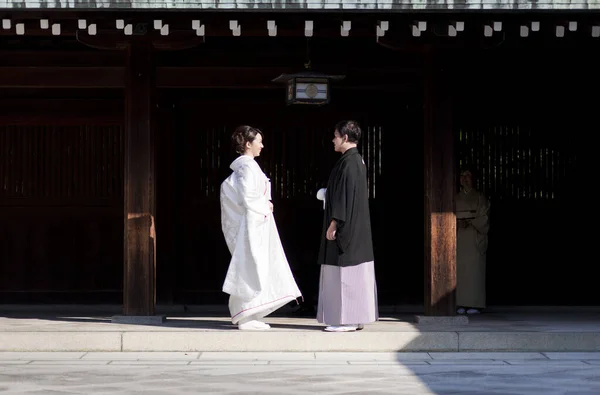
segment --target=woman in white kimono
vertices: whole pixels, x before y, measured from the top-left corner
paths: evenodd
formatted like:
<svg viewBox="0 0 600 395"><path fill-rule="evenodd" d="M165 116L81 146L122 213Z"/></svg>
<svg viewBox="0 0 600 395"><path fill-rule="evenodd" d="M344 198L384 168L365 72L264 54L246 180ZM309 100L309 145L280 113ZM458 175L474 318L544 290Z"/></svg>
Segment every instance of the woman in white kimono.
<svg viewBox="0 0 600 395"><path fill-rule="evenodd" d="M270 329L269 325L261 321L262 318L301 296L285 255L274 219L270 182L255 160L263 148L261 131L245 125L237 127L232 136L234 147L240 156L231 163L232 174L221 184L220 195L222 229L227 245L232 256L223 286L223 292L229 294L229 308L233 323L243 330L261 330Z"/></svg>
<svg viewBox="0 0 600 395"><path fill-rule="evenodd" d="M457 231L457 282L456 297L458 309L457 314L478 314L486 305L486 255L488 244L489 220L488 213L490 208L490 204L487 198L473 187L473 171L466 169L461 172L460 178L461 188L456 197Z"/></svg>

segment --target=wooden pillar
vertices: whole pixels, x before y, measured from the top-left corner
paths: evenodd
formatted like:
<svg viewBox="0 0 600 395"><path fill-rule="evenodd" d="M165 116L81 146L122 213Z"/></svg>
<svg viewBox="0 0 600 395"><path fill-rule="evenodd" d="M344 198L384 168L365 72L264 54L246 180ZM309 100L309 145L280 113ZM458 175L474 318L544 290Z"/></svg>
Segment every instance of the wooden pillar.
<svg viewBox="0 0 600 395"><path fill-rule="evenodd" d="M155 146L153 124L155 105L155 92L153 48L151 41L142 38L128 43L126 49L127 57L125 102L126 108L125 131L124 137L125 183L124 211L125 217L124 264L124 302L123 311L125 315L146 316L154 315L156 300L156 241L155 218Z"/></svg>
<svg viewBox="0 0 600 395"><path fill-rule="evenodd" d="M425 51L424 116L424 162L425 268L425 316L456 316L456 300L455 296L456 280L456 235L454 161L454 143L451 102L449 84L450 75L443 54L429 48Z"/></svg>

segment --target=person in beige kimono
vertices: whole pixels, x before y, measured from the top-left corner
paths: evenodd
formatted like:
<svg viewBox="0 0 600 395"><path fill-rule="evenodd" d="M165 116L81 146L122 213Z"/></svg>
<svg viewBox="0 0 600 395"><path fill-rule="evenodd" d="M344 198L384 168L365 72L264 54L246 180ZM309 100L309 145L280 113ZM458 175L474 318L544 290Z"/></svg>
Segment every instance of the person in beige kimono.
<svg viewBox="0 0 600 395"><path fill-rule="evenodd" d="M474 188L474 175L472 170L466 169L460 173L460 190L456 197L457 231L457 280L456 297L458 314L478 314L486 305L486 255L488 244L489 220L488 214L491 204L484 194Z"/></svg>

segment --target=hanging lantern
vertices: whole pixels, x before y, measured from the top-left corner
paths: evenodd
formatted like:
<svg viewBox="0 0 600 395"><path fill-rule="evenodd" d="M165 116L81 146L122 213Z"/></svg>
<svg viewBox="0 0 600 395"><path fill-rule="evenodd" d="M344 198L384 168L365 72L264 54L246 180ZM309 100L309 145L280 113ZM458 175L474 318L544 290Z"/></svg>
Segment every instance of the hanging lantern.
<svg viewBox="0 0 600 395"><path fill-rule="evenodd" d="M288 105L293 104L302 104L323 105L329 103L331 98L330 87L330 82L342 80L346 76L342 75L332 75L309 71L292 74L282 74L271 81L286 84L286 102Z"/></svg>

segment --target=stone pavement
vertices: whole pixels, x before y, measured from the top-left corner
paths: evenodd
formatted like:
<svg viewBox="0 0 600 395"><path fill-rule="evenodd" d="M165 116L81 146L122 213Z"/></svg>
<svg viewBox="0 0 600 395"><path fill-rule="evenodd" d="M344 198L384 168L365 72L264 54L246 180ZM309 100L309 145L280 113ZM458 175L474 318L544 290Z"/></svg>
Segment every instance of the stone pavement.
<svg viewBox="0 0 600 395"><path fill-rule="evenodd" d="M66 352L28 353L0 352L0 392L13 394L84 395L162 394L177 395L200 393L223 394L288 394L292 395L309 394L339 395L344 394L408 394L413 395L428 394L565 395L569 394L590 395L600 393L600 353L406 353L379 353L269 352L265 353L247 352L192 352L184 353L144 352Z"/></svg>
<svg viewBox="0 0 600 395"><path fill-rule="evenodd" d="M114 351L118 352L137 351L170 352L246 351L251 352L279 351L296 352L422 352L516 351L529 352L564 351L577 352L600 351L600 314L595 310L575 312L566 311L524 312L493 312L471 317L467 325L415 324L413 314L390 313L383 316L379 322L365 326L364 330L353 333L325 333L315 319L272 316L265 320L273 326L269 332L247 332L237 330L225 315L203 316L171 312L164 323L153 325L116 324L110 321L113 314L94 311L86 315L67 311L63 314L46 312L31 313L15 311L0 313L0 351Z"/></svg>

